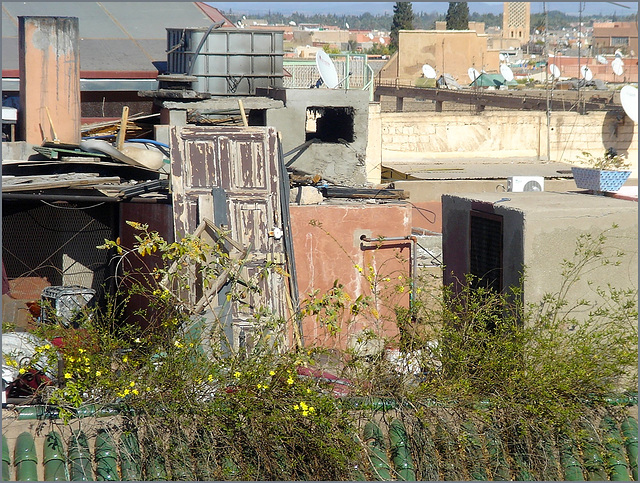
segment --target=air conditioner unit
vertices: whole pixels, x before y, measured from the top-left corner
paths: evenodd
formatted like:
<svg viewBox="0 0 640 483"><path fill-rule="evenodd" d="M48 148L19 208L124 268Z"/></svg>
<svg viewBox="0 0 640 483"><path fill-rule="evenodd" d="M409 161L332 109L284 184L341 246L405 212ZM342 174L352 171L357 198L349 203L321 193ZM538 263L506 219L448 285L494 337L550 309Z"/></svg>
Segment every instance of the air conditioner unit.
<svg viewBox="0 0 640 483"><path fill-rule="evenodd" d="M540 176L513 176L507 178L507 191L512 192L544 191L544 177Z"/></svg>

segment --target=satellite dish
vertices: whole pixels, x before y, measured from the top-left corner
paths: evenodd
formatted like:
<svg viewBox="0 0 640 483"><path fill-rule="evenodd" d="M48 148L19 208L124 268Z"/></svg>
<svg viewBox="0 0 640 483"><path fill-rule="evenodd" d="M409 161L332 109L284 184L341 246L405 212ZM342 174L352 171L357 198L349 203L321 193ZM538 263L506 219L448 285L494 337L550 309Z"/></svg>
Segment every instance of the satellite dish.
<svg viewBox="0 0 640 483"><path fill-rule="evenodd" d="M470 79L472 82L476 80L480 75L480 74L475 68L471 67L468 70L468 75Z"/></svg>
<svg viewBox="0 0 640 483"><path fill-rule="evenodd" d="M596 59L600 64L608 64L608 60L602 55L598 55L597 54Z"/></svg>
<svg viewBox="0 0 640 483"><path fill-rule="evenodd" d="M374 38L373 32L372 34L371 31L368 35L369 39L373 40Z"/></svg>
<svg viewBox="0 0 640 483"><path fill-rule="evenodd" d="M638 119L638 91L636 87L630 85L626 85L621 89L620 94L620 98L622 106L627 116L637 123Z"/></svg>
<svg viewBox="0 0 640 483"><path fill-rule="evenodd" d="M499 60L503 62L507 61L508 60L508 56L502 53L500 53L499 56Z"/></svg>
<svg viewBox="0 0 640 483"><path fill-rule="evenodd" d="M348 30L349 28L349 24L345 22L345 26Z"/></svg>
<svg viewBox="0 0 640 483"><path fill-rule="evenodd" d="M291 26L296 26L296 22L294 21L290 21L289 24Z"/></svg>
<svg viewBox="0 0 640 483"><path fill-rule="evenodd" d="M432 66L428 64L424 64L422 67L422 71L425 78L433 79L436 78L436 73Z"/></svg>
<svg viewBox="0 0 640 483"><path fill-rule="evenodd" d="M380 37L380 42L381 44L385 44L385 41L383 37Z"/></svg>
<svg viewBox="0 0 640 483"><path fill-rule="evenodd" d="M500 66L500 72L507 82L509 82L513 80L514 76L513 72L510 67L505 64L504 64Z"/></svg>
<svg viewBox="0 0 640 483"><path fill-rule="evenodd" d="M549 64L549 70L553 78L557 79L560 77L561 73L560 69L554 64Z"/></svg>
<svg viewBox="0 0 640 483"><path fill-rule="evenodd" d="M620 50L616 50L614 55L615 55L616 58L621 58L622 56L622 52Z"/></svg>
<svg viewBox="0 0 640 483"><path fill-rule="evenodd" d="M329 57L327 53L320 49L316 54L316 65L323 81L327 87L332 89L338 86L338 78L336 69L332 61Z"/></svg>
<svg viewBox="0 0 640 483"><path fill-rule="evenodd" d="M624 64L621 58L620 57L616 57L612 62L612 69L614 73L615 74L619 76L623 74L624 70L623 68Z"/></svg>
<svg viewBox="0 0 640 483"><path fill-rule="evenodd" d="M548 56L552 58L556 57L555 56L555 54L549 53Z"/></svg>
<svg viewBox="0 0 640 483"><path fill-rule="evenodd" d="M592 80L593 78L593 74L589 67L585 65L580 68L581 76L584 80L588 82Z"/></svg>

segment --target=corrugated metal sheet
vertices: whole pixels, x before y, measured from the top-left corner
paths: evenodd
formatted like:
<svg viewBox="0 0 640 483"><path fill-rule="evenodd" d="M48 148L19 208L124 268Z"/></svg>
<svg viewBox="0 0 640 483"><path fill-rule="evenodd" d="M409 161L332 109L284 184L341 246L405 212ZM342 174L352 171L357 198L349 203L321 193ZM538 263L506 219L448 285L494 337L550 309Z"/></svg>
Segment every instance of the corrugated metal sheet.
<svg viewBox="0 0 640 483"><path fill-rule="evenodd" d="M284 267L285 257L284 238L277 239L269 234L275 227L282 229L282 195L279 183L277 136L276 130L271 127L218 127L174 126L171 130L172 181L176 238L189 233L194 233L204 219L210 219L217 225L230 232L230 237L249 250L250 257L246 267L246 277L253 277L259 274L267 261L275 261ZM286 280L280 275L271 272L266 278L260 279L260 293L249 294L249 299L244 301L248 305L236 304L232 309L233 343L238 344L244 333L251 333L253 312L260 306L268 307L273 313L282 317L286 316Z"/></svg>
<svg viewBox="0 0 640 483"><path fill-rule="evenodd" d="M81 70L156 70L152 61L165 61L166 28L194 28L211 26L212 20L193 2L3 2L2 9L2 70L18 69L17 35L18 37L17 16L47 16L78 17L79 21Z"/></svg>

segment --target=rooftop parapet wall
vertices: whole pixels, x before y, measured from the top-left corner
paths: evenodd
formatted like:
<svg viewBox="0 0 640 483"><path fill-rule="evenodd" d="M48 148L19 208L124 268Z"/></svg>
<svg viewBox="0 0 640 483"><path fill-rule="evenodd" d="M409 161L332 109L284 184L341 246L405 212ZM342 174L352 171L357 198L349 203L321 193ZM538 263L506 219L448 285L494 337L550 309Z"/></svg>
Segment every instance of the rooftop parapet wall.
<svg viewBox="0 0 640 483"><path fill-rule="evenodd" d="M449 114L420 112L402 113L384 113L380 115L382 146L382 159L414 158L419 157L425 160L440 160L445 163L462 158L505 160L512 158L547 159L547 133L546 114L542 112L485 112L481 115L473 114ZM619 112L591 112L587 115L572 113L552 113L549 140L552 161L571 163L577 159L584 150L598 156L611 146L620 154L627 154L632 166L632 178L638 178L638 126L625 116L621 108Z"/></svg>

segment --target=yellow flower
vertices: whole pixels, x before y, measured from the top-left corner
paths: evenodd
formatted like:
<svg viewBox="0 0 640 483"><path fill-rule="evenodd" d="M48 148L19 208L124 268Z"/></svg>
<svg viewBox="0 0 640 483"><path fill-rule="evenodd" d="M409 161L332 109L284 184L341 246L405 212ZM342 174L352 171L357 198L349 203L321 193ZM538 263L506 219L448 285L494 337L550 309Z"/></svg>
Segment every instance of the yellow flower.
<svg viewBox="0 0 640 483"><path fill-rule="evenodd" d="M25 374L27 372L25 368L20 368L19 371L20 374Z"/></svg>
<svg viewBox="0 0 640 483"><path fill-rule="evenodd" d="M308 405L304 402L302 402L301 401L300 406L303 410L307 410L308 409Z"/></svg>
<svg viewBox="0 0 640 483"><path fill-rule="evenodd" d="M136 381L131 381L129 384L130 387L134 387L136 383L134 382Z"/></svg>
<svg viewBox="0 0 640 483"><path fill-rule="evenodd" d="M309 412L315 412L315 408L312 406L311 405L308 409Z"/></svg>
<svg viewBox="0 0 640 483"><path fill-rule="evenodd" d="M14 359L7 357L5 357L5 360L6 364L12 367L18 367L18 362Z"/></svg>
<svg viewBox="0 0 640 483"><path fill-rule="evenodd" d="M128 362L128 356L125 355L122 359L122 360L124 363Z"/></svg>
<svg viewBox="0 0 640 483"><path fill-rule="evenodd" d="M86 350L81 348L79 348L79 353L81 353L81 354L85 352L86 352Z"/></svg>
<svg viewBox="0 0 640 483"><path fill-rule="evenodd" d="M239 371L237 371L234 373L234 377L236 378L240 378L241 374Z"/></svg>
<svg viewBox="0 0 640 483"><path fill-rule="evenodd" d="M124 395L125 396L129 394L130 392L131 391L127 388L128 389L125 389L123 393Z"/></svg>
<svg viewBox="0 0 640 483"><path fill-rule="evenodd" d="M357 264L353 266L359 271L358 272L362 273L363 271L363 269Z"/></svg>
<svg viewBox="0 0 640 483"><path fill-rule="evenodd" d="M211 382L214 380L213 375L210 374L208 377L208 381Z"/></svg>
<svg viewBox="0 0 640 483"><path fill-rule="evenodd" d="M269 370L269 375L272 376L276 375L275 374L275 371L271 370L270 372Z"/></svg>
<svg viewBox="0 0 640 483"><path fill-rule="evenodd" d="M102 372L101 374L101 371L96 371L95 375L98 377L101 376Z"/></svg>
<svg viewBox="0 0 640 483"><path fill-rule="evenodd" d="M299 404L298 406L297 404L293 406L294 411L295 410L299 410Z"/></svg>
<svg viewBox="0 0 640 483"><path fill-rule="evenodd" d="M44 347L45 350L47 350L51 349L51 345L50 344L46 344Z"/></svg>
<svg viewBox="0 0 640 483"><path fill-rule="evenodd" d="M312 392L310 388L307 388L306 391L309 395L311 392Z"/></svg>
<svg viewBox="0 0 640 483"><path fill-rule="evenodd" d="M67 373L64 374L64 378L66 379L70 379L72 378L72 374L67 372Z"/></svg>
<svg viewBox="0 0 640 483"><path fill-rule="evenodd" d="M135 339L134 342L137 343L141 343L141 341L139 337Z"/></svg>
<svg viewBox="0 0 640 483"><path fill-rule="evenodd" d="M289 376L289 377L286 382L288 383L286 384L292 385L294 382L291 376Z"/></svg>
<svg viewBox="0 0 640 483"><path fill-rule="evenodd" d="M133 389L132 391L132 395L133 394L137 396L139 393L140 392L136 389Z"/></svg>
<svg viewBox="0 0 640 483"><path fill-rule="evenodd" d="M304 416L308 416L309 412L308 414L308 411L304 410L303 412L302 410L302 415Z"/></svg>
<svg viewBox="0 0 640 483"><path fill-rule="evenodd" d="M174 345L179 348L183 348L185 346L182 343L176 340L175 342L174 340Z"/></svg>

